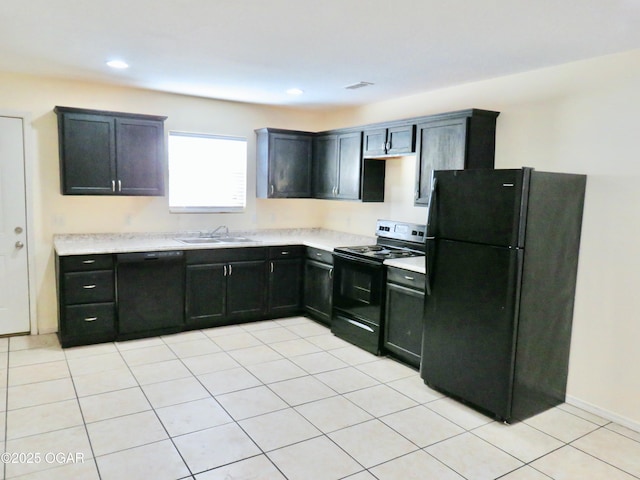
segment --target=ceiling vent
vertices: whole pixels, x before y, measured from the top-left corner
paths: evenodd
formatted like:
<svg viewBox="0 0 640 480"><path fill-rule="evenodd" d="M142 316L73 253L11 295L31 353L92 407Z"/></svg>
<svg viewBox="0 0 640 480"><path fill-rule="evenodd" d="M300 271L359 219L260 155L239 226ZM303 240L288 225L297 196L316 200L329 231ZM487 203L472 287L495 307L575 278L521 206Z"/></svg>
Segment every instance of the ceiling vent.
<svg viewBox="0 0 640 480"><path fill-rule="evenodd" d="M373 85L375 84L371 82L361 81L360 82L345 86L344 89L354 90L362 88Z"/></svg>

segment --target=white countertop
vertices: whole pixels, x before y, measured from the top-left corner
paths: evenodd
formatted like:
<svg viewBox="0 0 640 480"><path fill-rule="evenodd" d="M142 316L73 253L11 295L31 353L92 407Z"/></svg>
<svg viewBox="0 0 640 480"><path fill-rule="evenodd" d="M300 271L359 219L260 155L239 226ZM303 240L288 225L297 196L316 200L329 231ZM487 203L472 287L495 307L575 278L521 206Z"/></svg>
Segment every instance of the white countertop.
<svg viewBox="0 0 640 480"><path fill-rule="evenodd" d="M425 265L425 256L417 256L415 257L404 258L385 260L384 263L385 265L412 271L418 273L425 274L426 270Z"/></svg>
<svg viewBox="0 0 640 480"><path fill-rule="evenodd" d="M61 256L159 251L228 248L239 248L256 246L303 245L329 251L337 247L365 245L375 244L376 238L316 228L308 229L278 229L247 231L233 231L228 235L248 237L254 242L198 244L186 244L177 239L189 236L189 232L159 233L138 233L58 234L53 237L54 250ZM386 260L383 264L425 274L424 256Z"/></svg>
<svg viewBox="0 0 640 480"><path fill-rule="evenodd" d="M363 236L328 230L314 228L310 229L280 229L245 231L232 231L228 235L247 237L256 241L235 243L189 244L181 242L177 239L189 236L189 232L159 233L71 234L58 234L53 237L54 250L61 256L95 254L121 253L155 251L227 248L238 248L256 246L303 245L330 251L339 246L368 245L376 243L375 237Z"/></svg>

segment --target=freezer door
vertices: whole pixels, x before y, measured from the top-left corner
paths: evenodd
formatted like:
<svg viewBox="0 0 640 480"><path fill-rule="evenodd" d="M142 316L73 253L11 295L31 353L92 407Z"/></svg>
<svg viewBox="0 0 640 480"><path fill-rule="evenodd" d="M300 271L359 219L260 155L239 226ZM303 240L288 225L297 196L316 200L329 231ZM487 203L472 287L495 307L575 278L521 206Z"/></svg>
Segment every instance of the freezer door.
<svg viewBox="0 0 640 480"><path fill-rule="evenodd" d="M530 169L500 170L477 169L477 170L435 171L435 190L433 194L435 203L431 211L430 225L428 235L448 239L493 245L522 247L524 242L524 223L526 208L527 191L522 189L528 185L528 176Z"/></svg>
<svg viewBox="0 0 640 480"><path fill-rule="evenodd" d="M519 274L522 259L521 250L442 240L434 243L436 252L433 267L433 281L431 295L425 297L422 352L421 375L425 383L462 399L502 419L510 418L512 385L513 379Z"/></svg>

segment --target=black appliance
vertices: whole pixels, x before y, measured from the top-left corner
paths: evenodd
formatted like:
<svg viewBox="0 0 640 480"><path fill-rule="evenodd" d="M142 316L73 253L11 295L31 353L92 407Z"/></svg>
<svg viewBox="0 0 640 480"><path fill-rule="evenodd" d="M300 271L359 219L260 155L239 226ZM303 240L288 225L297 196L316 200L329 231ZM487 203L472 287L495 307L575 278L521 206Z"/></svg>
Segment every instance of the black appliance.
<svg viewBox="0 0 640 480"><path fill-rule="evenodd" d="M572 321L586 176L580 175L538 172L529 168L510 170L435 171L427 225L427 271L421 367L421 376L428 385L458 398L503 421L522 420L564 401L565 397Z"/></svg>
<svg viewBox="0 0 640 480"><path fill-rule="evenodd" d="M385 259L403 258L424 255L425 225L419 225L378 219L376 231L377 240L375 245L356 246L335 248L333 252L334 267L333 298L331 329L335 335L374 354L380 354L384 318L386 270L383 264Z"/></svg>
<svg viewBox="0 0 640 480"><path fill-rule="evenodd" d="M128 339L155 334L171 333L181 331L184 325L184 296L185 272L183 251L158 251L120 254L116 255L117 264L116 268L119 339Z"/></svg>

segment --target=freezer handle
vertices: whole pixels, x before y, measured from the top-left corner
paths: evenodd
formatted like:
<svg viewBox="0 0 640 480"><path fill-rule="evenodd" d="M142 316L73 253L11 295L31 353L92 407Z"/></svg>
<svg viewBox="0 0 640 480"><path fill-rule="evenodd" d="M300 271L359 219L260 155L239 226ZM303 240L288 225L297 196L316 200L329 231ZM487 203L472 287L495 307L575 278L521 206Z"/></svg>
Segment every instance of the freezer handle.
<svg viewBox="0 0 640 480"><path fill-rule="evenodd" d="M436 201L436 192L437 180L435 177L435 172L432 172L432 177L431 188L427 213L427 219L425 235L425 246L426 250L425 267L425 292L429 297L431 294L431 269L429 268L430 264L433 260L433 255L430 254L429 247L430 243L436 238L430 231L432 225L434 205Z"/></svg>

